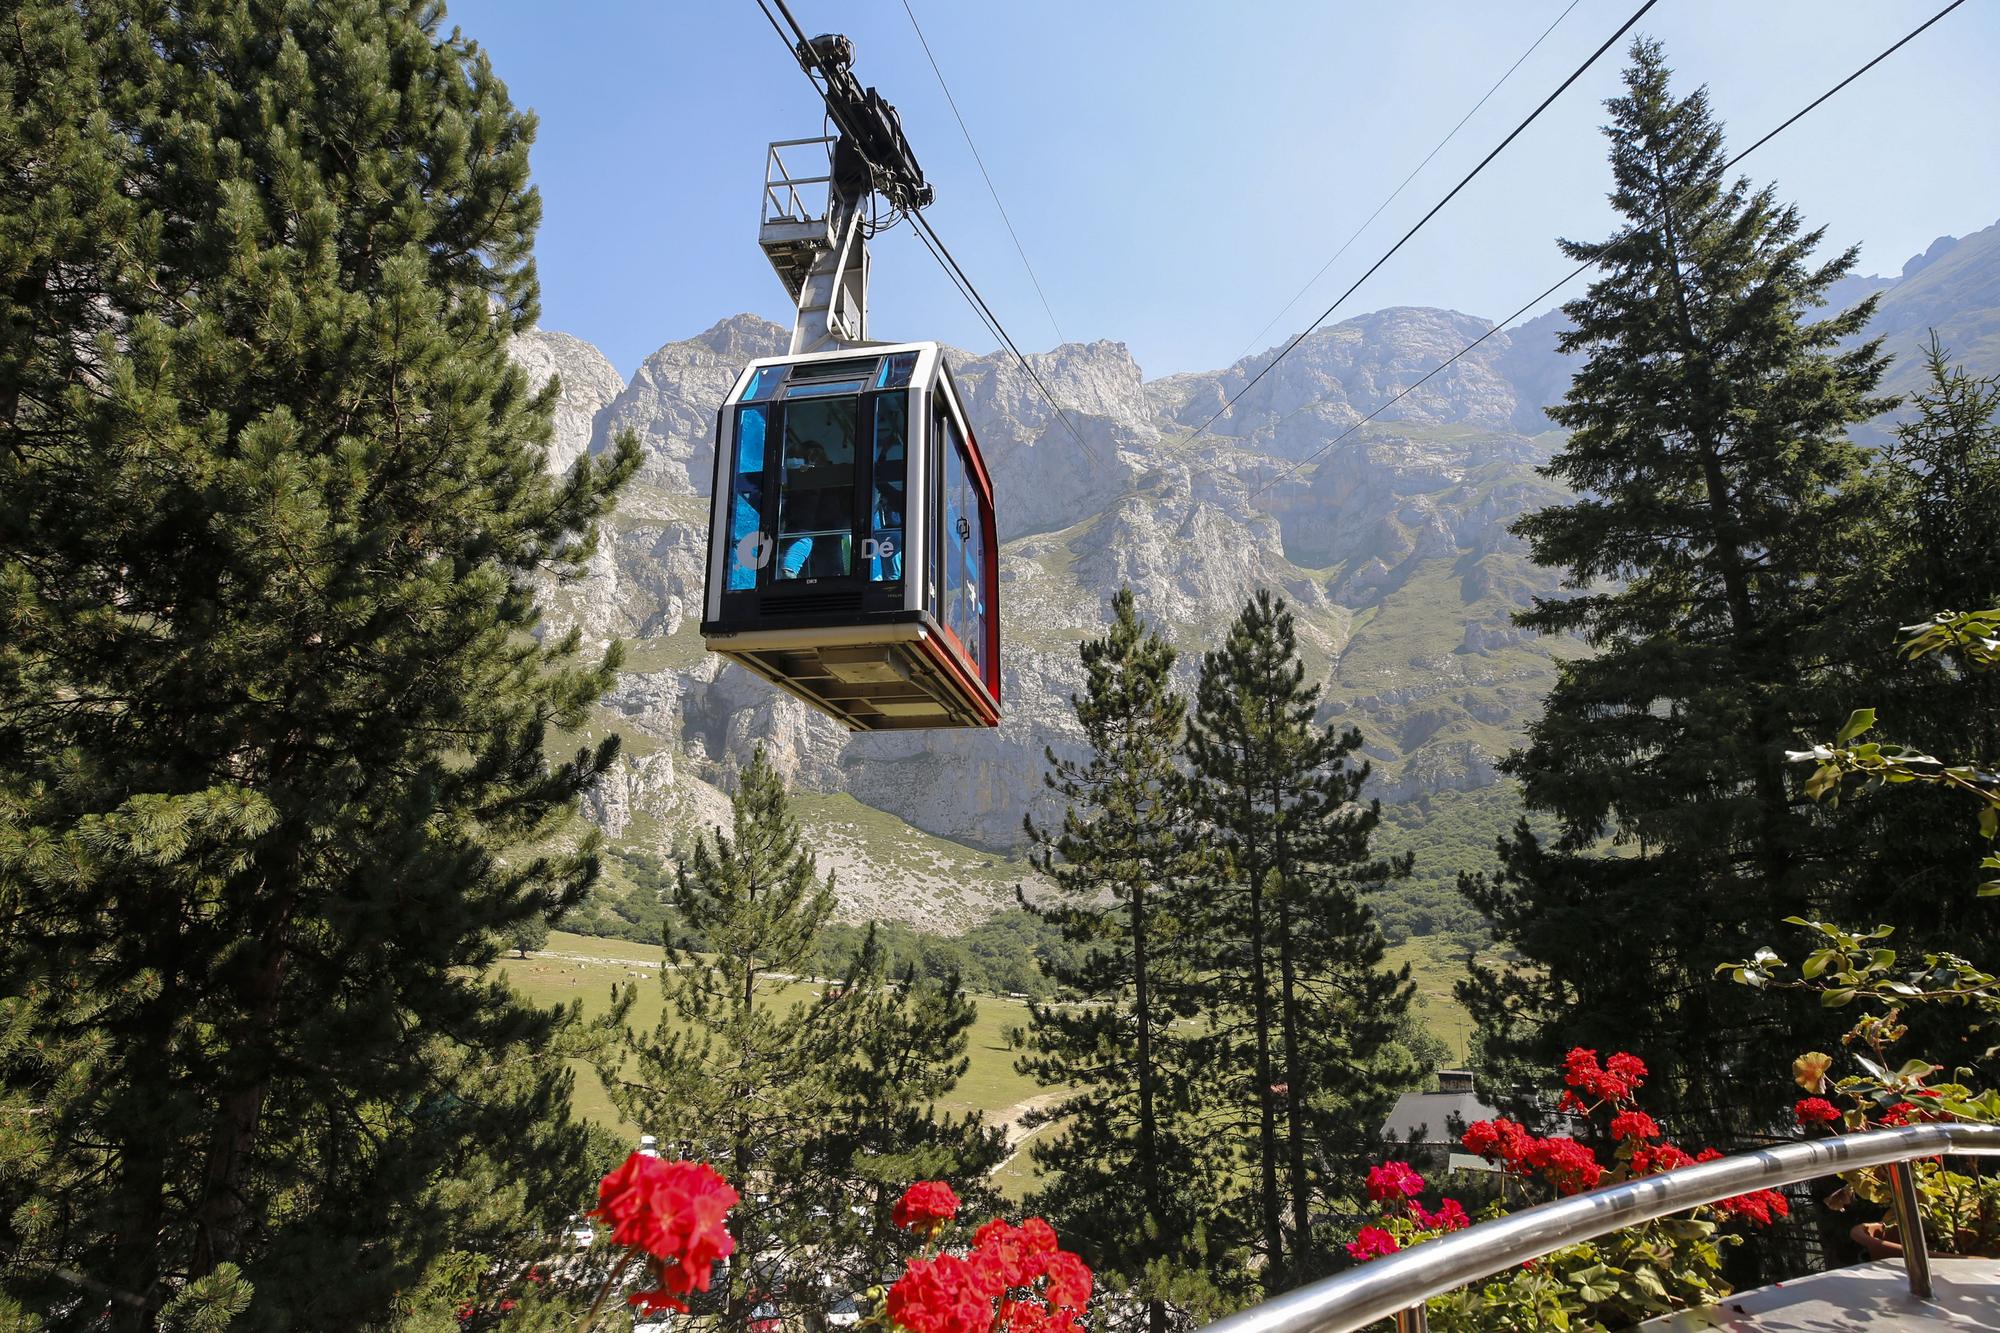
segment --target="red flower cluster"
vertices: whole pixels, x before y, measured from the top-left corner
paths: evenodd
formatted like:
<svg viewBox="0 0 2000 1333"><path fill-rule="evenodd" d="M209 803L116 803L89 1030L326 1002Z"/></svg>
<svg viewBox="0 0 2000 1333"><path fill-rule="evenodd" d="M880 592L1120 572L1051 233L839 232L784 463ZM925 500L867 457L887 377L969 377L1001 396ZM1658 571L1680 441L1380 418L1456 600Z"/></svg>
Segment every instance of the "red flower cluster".
<svg viewBox="0 0 2000 1333"><path fill-rule="evenodd" d="M1366 1191L1369 1198L1378 1202L1416 1196L1422 1192L1424 1183L1420 1175L1405 1162L1389 1162L1371 1168L1367 1176Z"/></svg>
<svg viewBox="0 0 2000 1333"><path fill-rule="evenodd" d="M1473 1123L1460 1140L1467 1151L1498 1163L1518 1175L1541 1175L1559 1194L1570 1195L1596 1186L1604 1172L1590 1149L1568 1137L1538 1138L1528 1133L1523 1126L1506 1118Z"/></svg>
<svg viewBox="0 0 2000 1333"><path fill-rule="evenodd" d="M1627 1110L1615 1115L1610 1122L1610 1131L1614 1139L1621 1142L1631 1140L1661 1139L1662 1135L1660 1128L1650 1115L1637 1110Z"/></svg>
<svg viewBox="0 0 2000 1333"><path fill-rule="evenodd" d="M657 1284L655 1288L630 1294L627 1302L649 1309L668 1308L686 1313L685 1296L692 1291L709 1289L714 1263L732 1253L735 1244L725 1225L727 1212L740 1197L708 1164L666 1160L636 1152L599 1182L599 1207L589 1214L611 1224L613 1242L643 1251L649 1258Z"/></svg>
<svg viewBox="0 0 2000 1333"><path fill-rule="evenodd" d="M1462 1229L1469 1225L1469 1218L1460 1203L1456 1199L1444 1198L1435 1212L1423 1208L1421 1203L1413 1200L1410 1206L1412 1216L1422 1228L1429 1230L1452 1231Z"/></svg>
<svg viewBox="0 0 2000 1333"><path fill-rule="evenodd" d="M1630 1159L1631 1172L1635 1177L1662 1172L1693 1164L1695 1159L1681 1149L1670 1143L1663 1142L1653 1147L1636 1147Z"/></svg>
<svg viewBox="0 0 2000 1333"><path fill-rule="evenodd" d="M1644 1063L1635 1056L1623 1052L1615 1053L1600 1067L1596 1051L1579 1047L1571 1050L1565 1060L1565 1084L1601 1101L1624 1102L1643 1084L1648 1072Z"/></svg>
<svg viewBox="0 0 2000 1333"><path fill-rule="evenodd" d="M1884 1126L1905 1126L1915 1121L1926 1122L1944 1121L1952 1118L1949 1114L1929 1106L1923 1106L1907 1101L1899 1101L1880 1112L1876 1117L1877 1123ZM1936 1090L1924 1088L1912 1089L1911 1095L1928 1099L1941 1096Z"/></svg>
<svg viewBox="0 0 2000 1333"><path fill-rule="evenodd" d="M967 1260L951 1254L941 1254L931 1259L913 1259L887 1294L886 1311L895 1324L918 1333L973 1333L988 1328L994 1308L975 1269Z"/></svg>
<svg viewBox="0 0 2000 1333"><path fill-rule="evenodd" d="M1765 1227L1772 1225L1775 1220L1788 1215L1789 1205L1784 1195L1772 1190L1759 1190L1750 1193L1722 1200L1713 1205L1717 1212L1728 1218L1746 1220Z"/></svg>
<svg viewBox="0 0 2000 1333"><path fill-rule="evenodd" d="M909 1187L892 1208L892 1222L897 1228L908 1229L920 1226L933 1229L954 1219L961 1203L949 1183L941 1181L919 1181Z"/></svg>
<svg viewBox="0 0 2000 1333"><path fill-rule="evenodd" d="M1426 1208L1419 1197L1426 1186L1422 1176L1406 1163L1389 1162L1370 1169L1366 1184L1368 1197L1383 1205L1381 1221L1394 1227L1404 1217L1422 1231L1455 1231L1470 1224L1462 1204L1446 1197L1435 1212ZM1363 1261L1395 1252L1401 1247L1396 1233L1381 1225L1370 1225L1362 1228L1346 1248L1352 1258Z"/></svg>
<svg viewBox="0 0 2000 1333"><path fill-rule="evenodd" d="M1808 1097L1798 1101L1795 1106L1795 1118L1800 1125L1840 1122L1843 1113L1829 1101L1820 1097Z"/></svg>
<svg viewBox="0 0 2000 1333"><path fill-rule="evenodd" d="M893 1323L914 1333L988 1333L997 1326L1003 1333L1078 1333L1093 1287L1093 1274L1077 1255L1061 1249L1055 1231L1041 1218L1031 1218L1016 1226L996 1217L976 1230L972 1251L963 1258L950 1254L912 1261L888 1293L885 1307Z"/></svg>
<svg viewBox="0 0 2000 1333"><path fill-rule="evenodd" d="M1380 1227L1371 1225L1361 1228L1355 1241L1348 1243L1346 1247L1348 1254L1357 1261L1365 1261L1397 1252L1401 1246L1390 1232Z"/></svg>

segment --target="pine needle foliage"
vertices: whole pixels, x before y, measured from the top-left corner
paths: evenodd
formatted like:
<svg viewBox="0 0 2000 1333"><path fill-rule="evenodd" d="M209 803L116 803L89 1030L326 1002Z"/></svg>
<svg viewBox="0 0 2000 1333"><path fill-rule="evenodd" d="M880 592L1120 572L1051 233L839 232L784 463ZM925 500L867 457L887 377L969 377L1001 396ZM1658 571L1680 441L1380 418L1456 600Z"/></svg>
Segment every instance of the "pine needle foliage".
<svg viewBox="0 0 2000 1333"><path fill-rule="evenodd" d="M1853 708L1874 708L1882 737L1981 772L2000 771L2000 675L1966 668L1954 653L1908 653L1911 628L1939 616L2000 606L2000 565L1981 554L2000 550L2000 377L1972 375L1953 363L1950 351L1935 336L1906 352L1921 357L1926 372L1874 467L1883 494L1846 615L1855 639L1843 695L1826 699L1814 736L1825 737ZM1849 870L1829 914L1835 920L1895 925L1900 950L1940 949L1981 959L2000 952L2000 921L1974 891L1979 863L1992 850L1975 823L1963 818L1963 795L1914 782L1886 790L1856 789L1835 808L1817 807ZM1952 1058L1969 1064L1979 1060L1979 1044L1967 1041L1961 1026L1933 1036L1958 1046ZM1919 1026L1930 1020L1918 1011L1910 1016Z"/></svg>
<svg viewBox="0 0 2000 1333"><path fill-rule="evenodd" d="M1218 1207L1232 1164L1202 1119L1205 1088L1213 1080L1192 1027L1201 994L1189 932L1205 860L1196 848L1180 751L1187 707L1171 681L1177 653L1144 622L1129 587L1114 594L1109 632L1081 645L1086 689L1071 700L1089 752L1075 760L1046 751L1045 784L1067 803L1059 831L1027 824L1035 867L1056 887L1055 896L1028 909L1060 929L1072 949L1046 967L1061 1000L1033 1004L1022 1071L1063 1092L1058 1103L1029 1119L1054 1129L1030 1144L1046 1183L1032 1201L1108 1280L1114 1277L1145 1304L1153 1333L1217 1309L1219 1259L1230 1232Z"/></svg>
<svg viewBox="0 0 2000 1333"><path fill-rule="evenodd" d="M513 1158L517 1230L573 1208L585 1159L558 1051L575 1014L538 1012L483 976L503 933L576 903L596 873L592 841L571 836L574 804L613 758L608 746L549 764L543 743L606 690L617 656L584 663L576 638L537 639L536 588L578 573L636 450L628 443L553 480L545 471L556 385L532 386L508 359L507 341L534 320L532 118L515 110L483 55L428 7L363 1L146 4L22 0L0 55L0 1078L0 1290L56 1327L208 1327L242 1307L231 1328L346 1328L381 1320L442 1252L494 1239L449 1206L451 1180Z"/></svg>
<svg viewBox="0 0 2000 1333"><path fill-rule="evenodd" d="M757 1304L784 1285L830 1294L864 1290L904 1245L889 1224L889 1209L906 1185L924 1176L949 1177L973 1200L987 1199L979 1184L1000 1156L1001 1142L974 1117L950 1117L930 1108L966 1071L967 1033L977 1013L955 983L886 977L873 934L865 937L838 981L818 989L810 983L819 937L838 907L832 876L822 879L791 812L783 780L760 747L743 771L733 798L730 829L699 836L677 876L665 941L664 1014L655 1031L628 1036L631 1074L608 1063L601 1070L620 1110L673 1151L715 1164L744 1197L730 1217L737 1254L709 1313L725 1328L745 1329Z"/></svg>
<svg viewBox="0 0 2000 1333"><path fill-rule="evenodd" d="M1207 946L1200 971L1210 980L1206 1007L1219 1026L1217 1054L1256 1175L1249 1212L1266 1261L1263 1278L1267 1291L1296 1285L1329 1269L1330 1259L1312 1221L1327 1203L1352 1196L1360 1164L1375 1151L1377 1129L1398 1091L1418 1076L1395 1039L1415 993L1407 969L1385 968L1386 943L1359 894L1409 873L1409 861L1377 858L1369 851L1380 803L1359 800L1371 768L1355 761L1363 736L1319 723L1320 686L1306 683L1294 618L1282 600L1260 589L1235 621L1223 646L1205 655L1186 741L1201 837L1217 858L1199 934Z"/></svg>
<svg viewBox="0 0 2000 1333"><path fill-rule="evenodd" d="M1585 639L1594 654L1565 664L1525 747L1505 762L1529 808L1556 821L1554 836L1541 838L1523 824L1501 844L1499 873L1466 889L1525 965L1477 970L1461 992L1479 1022L1492 1077L1551 1067L1570 1046L1635 1051L1655 1070L1649 1089L1680 1134L1727 1142L1763 1123L1770 1094L1748 1071L1783 1080L1788 1020L1765 998L1711 980L1714 962L1748 953L1773 920L1807 909L1834 869L1785 767L1784 751L1820 724L1831 665L1846 652L1840 603L1873 499L1848 428L1889 406L1873 394L1884 365L1877 343L1859 340L1873 301L1821 320L1811 315L1854 262L1853 250L1815 261L1822 237L1767 188L1724 177L1725 144L1703 89L1677 97L1659 44L1638 41L1606 131L1621 231L1606 242L1563 242L1564 253L1598 266L1588 293L1563 308L1573 324L1561 346L1583 358L1563 403L1550 413L1571 434L1543 471L1578 495L1516 522L1537 563L1564 571L1570 595L1538 599L1519 624Z"/></svg>

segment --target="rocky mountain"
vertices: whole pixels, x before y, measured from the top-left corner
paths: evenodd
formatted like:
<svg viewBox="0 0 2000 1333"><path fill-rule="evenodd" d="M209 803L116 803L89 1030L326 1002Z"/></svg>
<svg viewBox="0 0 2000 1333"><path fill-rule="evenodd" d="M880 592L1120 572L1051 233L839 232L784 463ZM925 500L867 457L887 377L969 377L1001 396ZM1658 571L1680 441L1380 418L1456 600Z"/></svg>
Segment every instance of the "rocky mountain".
<svg viewBox="0 0 2000 1333"><path fill-rule="evenodd" d="M1122 343L1069 344L1029 358L1070 417L1065 425L1011 358L957 354L952 360L994 479L1002 537L1003 724L992 732L852 734L701 648L698 631L714 412L744 360L783 350L787 330L745 314L658 349L626 384L590 345L558 332L526 335L517 354L533 375L562 381L552 468L631 430L646 460L586 578L548 593L548 623L628 642L628 665L592 728L626 738L620 771L587 809L618 846L664 853L725 810L728 779L761 743L804 794L803 814L837 870L846 911L932 926L969 924L1002 903L1021 876L1022 816L1053 817L1041 780L1044 746L1067 752L1079 743L1068 700L1080 682L1076 644L1099 630L1110 594L1130 584L1145 614L1179 645L1187 679L1255 588L1280 590L1297 611L1309 669L1326 683L1325 717L1359 725L1385 801L1486 788L1575 641L1537 639L1512 627L1511 611L1559 586L1505 530L1515 516L1562 494L1534 471L1557 443L1543 410L1568 386L1556 313L1497 334L1365 428L1361 417L1491 325L1459 312L1392 307L1314 333L1197 437L1193 432L1275 356L1275 349L1220 370L1147 380ZM1933 324L1974 367L2000 367L2000 227L1932 247L1894 279L1854 279L1843 299L1883 292L1878 320L1905 377L1917 335Z"/></svg>

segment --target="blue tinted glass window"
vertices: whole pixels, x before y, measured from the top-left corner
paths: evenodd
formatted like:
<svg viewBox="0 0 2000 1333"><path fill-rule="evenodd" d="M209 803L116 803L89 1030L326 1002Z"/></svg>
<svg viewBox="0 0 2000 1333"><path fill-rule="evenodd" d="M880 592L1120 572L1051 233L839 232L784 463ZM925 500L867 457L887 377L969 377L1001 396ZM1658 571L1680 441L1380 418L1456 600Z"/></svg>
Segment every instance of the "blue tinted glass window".
<svg viewBox="0 0 2000 1333"><path fill-rule="evenodd" d="M784 444L779 505L779 565L774 578L789 579L841 576L853 573L855 458L859 403L855 397L787 401L784 414Z"/></svg>
<svg viewBox="0 0 2000 1333"><path fill-rule="evenodd" d="M909 383L918 355L912 351L893 355L885 359L876 380L876 388L900 387Z"/></svg>
<svg viewBox="0 0 2000 1333"><path fill-rule="evenodd" d="M731 475L729 542L726 588L733 591L755 588L758 571L770 558L770 539L763 515L765 468L765 447L768 407L748 405L738 410L736 427L735 462Z"/></svg>
<svg viewBox="0 0 2000 1333"><path fill-rule="evenodd" d="M966 574L967 566L966 545L974 529L976 510L969 512L966 507L967 477L957 429L949 417L945 415L937 444L944 470L944 525L938 539L944 568L943 589L943 619L945 624L968 650L972 647L969 637L970 605Z"/></svg>
<svg viewBox="0 0 2000 1333"><path fill-rule="evenodd" d="M741 396L742 402L770 398L784 378L787 367L781 365L763 367L752 373Z"/></svg>
<svg viewBox="0 0 2000 1333"><path fill-rule="evenodd" d="M859 379L819 381L807 383L794 382L788 392L787 397L792 398L846 394L854 394L863 387L863 381Z"/></svg>
<svg viewBox="0 0 2000 1333"><path fill-rule="evenodd" d="M899 581L903 575L905 536L904 527L908 410L907 393L888 393L876 397L874 407L869 537L862 553L869 580L876 582Z"/></svg>

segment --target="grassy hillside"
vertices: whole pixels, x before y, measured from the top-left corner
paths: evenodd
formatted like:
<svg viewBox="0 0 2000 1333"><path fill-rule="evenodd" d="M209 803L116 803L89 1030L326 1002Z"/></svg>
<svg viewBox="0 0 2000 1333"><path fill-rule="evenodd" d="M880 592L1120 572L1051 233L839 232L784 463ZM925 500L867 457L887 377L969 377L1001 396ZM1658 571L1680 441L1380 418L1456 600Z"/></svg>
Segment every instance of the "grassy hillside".
<svg viewBox="0 0 2000 1333"><path fill-rule="evenodd" d="M497 964L511 986L542 1006L581 1001L587 1016L606 1012L614 985L639 985L630 1023L639 1030L650 1031L660 1020L663 1009L659 978L663 950L656 946L554 931L543 952L525 959L509 956ZM971 1070L941 1107L953 1111L977 1110L992 1115L1006 1112L1041 1091L1033 1082L1013 1069L1013 1054L1006 1047L1003 1030L1027 1023L1027 1005L1003 998L978 997L978 1017L970 1035ZM640 1130L619 1117L594 1069L577 1062L575 1104L581 1116L635 1135ZM821 987L800 981L775 992L776 1003L788 1003L818 995Z"/></svg>
<svg viewBox="0 0 2000 1333"><path fill-rule="evenodd" d="M510 984L533 1001L547 1005L580 1001L587 1015L605 1012L613 985L639 985L632 1022L649 1029L663 1012L658 978L662 952L655 946L555 932L543 952L525 959L507 957L497 965ZM1027 1024L1027 1005L1010 999L979 995L977 1019L969 1036L969 1072L939 1108L955 1112L978 1111L995 1121L1008 1121L1050 1093L1014 1069L1015 1052L1008 1046L1006 1031ZM1424 1020L1460 1059L1465 1055L1471 1021L1450 994L1452 982L1462 975L1464 952L1436 939L1417 939L1395 948L1389 958L1391 965L1411 964L1419 990ZM641 1128L621 1119L592 1067L577 1063L575 1103L578 1114L635 1138ZM1021 1198L1035 1186L1034 1168L1026 1151L1017 1151L996 1173L995 1182L1008 1197ZM816 994L819 987L803 981L777 992L779 1003Z"/></svg>

